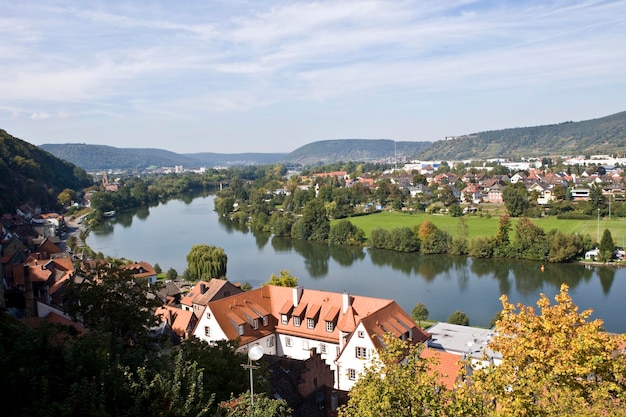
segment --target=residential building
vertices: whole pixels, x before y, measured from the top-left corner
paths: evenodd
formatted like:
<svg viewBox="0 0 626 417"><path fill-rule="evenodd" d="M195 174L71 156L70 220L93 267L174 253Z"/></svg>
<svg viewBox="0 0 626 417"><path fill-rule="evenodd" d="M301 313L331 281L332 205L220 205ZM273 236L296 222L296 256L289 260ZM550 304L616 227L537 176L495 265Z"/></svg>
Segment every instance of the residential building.
<svg viewBox="0 0 626 417"><path fill-rule="evenodd" d="M194 331L195 336L208 342L239 339L240 351L244 352L254 345L262 346L265 354L288 357L303 360L309 358L311 349L315 349L334 373L335 389L348 390L354 385L359 375L371 362L382 345L382 336L386 333L414 343L423 342L429 338L428 334L416 325L414 321L395 301L315 290L306 290L301 287L292 288L269 285L208 303Z"/></svg>
<svg viewBox="0 0 626 417"><path fill-rule="evenodd" d="M193 311L196 317L200 318L205 308L209 302L241 293L243 292L240 287L236 286L228 281L220 279L212 279L209 281L200 281L180 300L182 310Z"/></svg>

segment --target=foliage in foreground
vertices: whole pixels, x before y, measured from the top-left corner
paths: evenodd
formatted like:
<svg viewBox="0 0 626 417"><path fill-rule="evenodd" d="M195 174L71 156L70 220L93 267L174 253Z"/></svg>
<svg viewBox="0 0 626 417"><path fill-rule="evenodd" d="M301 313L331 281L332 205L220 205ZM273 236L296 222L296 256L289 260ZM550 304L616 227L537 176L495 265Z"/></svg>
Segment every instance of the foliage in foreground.
<svg viewBox="0 0 626 417"><path fill-rule="evenodd" d="M348 404L340 410L340 416L482 416L490 417L529 416L626 416L624 404L626 392L626 355L615 353L625 337L604 332L601 320L589 320L591 310L579 312L568 293L568 287L564 283L553 306L544 294L537 303L539 311L530 306L510 304L506 296L502 297L503 310L497 317L495 337L489 345L489 350L501 353L501 363L497 367L487 356L480 362L460 361L457 387L451 391L444 389L439 383L433 366L437 363L420 358L420 347L389 337L384 339L380 356L361 376L351 391Z"/></svg>

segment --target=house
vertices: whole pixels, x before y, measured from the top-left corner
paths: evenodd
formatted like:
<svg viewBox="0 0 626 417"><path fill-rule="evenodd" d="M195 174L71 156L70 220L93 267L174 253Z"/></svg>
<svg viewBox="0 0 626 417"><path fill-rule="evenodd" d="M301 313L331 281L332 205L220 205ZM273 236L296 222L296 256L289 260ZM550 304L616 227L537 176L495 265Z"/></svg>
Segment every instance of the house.
<svg viewBox="0 0 626 417"><path fill-rule="evenodd" d="M438 376L439 380L447 389L452 390L460 383L459 379L460 373L463 367L462 362L463 358L455 354L431 348L425 348L420 352L420 357L428 360L432 359L435 363L429 367L428 371L434 373Z"/></svg>
<svg viewBox="0 0 626 417"><path fill-rule="evenodd" d="M489 187L487 193L487 200L491 203L497 204L501 204L504 202L503 198L503 194L504 186L502 185L498 182L496 182L496 183Z"/></svg>
<svg viewBox="0 0 626 417"><path fill-rule="evenodd" d="M485 354L489 361L496 365L501 364L502 358L500 353L492 351L488 348L488 344L494 335L492 330L440 322L427 329L430 337L426 343L428 348L453 354L463 358L471 357L473 363L479 365L484 363Z"/></svg>
<svg viewBox="0 0 626 417"><path fill-rule="evenodd" d="M600 252L599 248L594 248L594 249L587 251L584 256L585 260L597 260L600 253Z"/></svg>
<svg viewBox="0 0 626 417"><path fill-rule="evenodd" d="M579 201L588 201L590 197L590 189L588 188L575 188L570 190L570 193L572 200Z"/></svg>
<svg viewBox="0 0 626 417"><path fill-rule="evenodd" d="M192 311L199 318L202 314L205 308L209 302L217 300L237 294L239 294L243 292L240 287L236 286L228 281L220 279L212 279L209 281L199 281L181 300L181 308L185 310Z"/></svg>
<svg viewBox="0 0 626 417"><path fill-rule="evenodd" d="M179 340L184 340L189 338L193 331L196 325L198 320L192 311L185 310L172 306L161 306L155 311L155 315L160 316L162 321L178 336Z"/></svg>
<svg viewBox="0 0 626 417"><path fill-rule="evenodd" d="M425 341L429 337L395 301L315 290L306 290L302 287L290 288L269 285L208 303L194 331L195 336L210 343L222 340L240 340L240 351L244 352L254 345L260 345L266 354L301 359L309 358L311 349L316 349L335 375L335 389L348 390L354 385L359 375L371 361L381 347L383 334L390 333L396 337L416 343Z"/></svg>
<svg viewBox="0 0 626 417"><path fill-rule="evenodd" d="M482 200L482 188L480 185L473 183L469 183L462 191L460 197L462 202L468 203L472 203L477 204Z"/></svg>
<svg viewBox="0 0 626 417"><path fill-rule="evenodd" d="M262 360L268 364L271 397L284 399L292 410L292 416L313 417L328 417L327 410L336 411L338 401L337 392L332 390L334 383L334 373L322 358L319 353L312 349L308 358L301 360L291 358L266 355ZM346 397L343 403L348 402Z"/></svg>
<svg viewBox="0 0 626 417"><path fill-rule="evenodd" d="M152 265L146 262L142 262L127 264L120 267L125 270L130 270L134 278L142 278L146 279L151 284L156 283L157 279L157 274Z"/></svg>

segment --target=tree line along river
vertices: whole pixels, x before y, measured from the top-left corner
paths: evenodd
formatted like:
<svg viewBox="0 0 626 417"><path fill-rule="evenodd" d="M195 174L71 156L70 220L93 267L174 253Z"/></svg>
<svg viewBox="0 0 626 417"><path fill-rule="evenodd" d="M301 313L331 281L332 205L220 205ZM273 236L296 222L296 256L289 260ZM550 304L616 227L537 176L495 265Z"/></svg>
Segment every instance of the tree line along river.
<svg viewBox="0 0 626 417"><path fill-rule="evenodd" d="M335 246L272 236L236 227L218 216L213 209L214 195L183 200L174 200L151 207L143 207L128 213L123 213L90 231L86 243L95 251L110 256L159 264L164 271L172 267L181 275L186 268L186 256L194 244L209 244L224 248L228 257L227 278L233 282L249 282L255 288L285 268L298 278L298 283L306 288L349 293L396 300L408 313L418 301L424 303L429 311L429 319L443 321L457 309L468 315L471 325L486 326L501 308L500 295L507 294L511 302L534 306L541 292L553 299L562 282L569 285L571 296L580 309L593 308L592 318L602 318L607 331L626 333L626 270L607 267L593 267L577 264L546 264L542 272L541 263L508 259L476 259L443 255L424 255L356 247Z"/></svg>

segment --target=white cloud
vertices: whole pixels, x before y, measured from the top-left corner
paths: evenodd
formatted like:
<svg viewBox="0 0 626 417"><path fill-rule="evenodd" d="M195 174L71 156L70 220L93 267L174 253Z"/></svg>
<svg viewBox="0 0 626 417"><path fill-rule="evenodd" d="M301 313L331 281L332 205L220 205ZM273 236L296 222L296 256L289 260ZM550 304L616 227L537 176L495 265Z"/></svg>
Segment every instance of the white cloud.
<svg viewBox="0 0 626 417"><path fill-rule="evenodd" d="M40 112L38 113L34 113L30 115L30 119L35 120L46 120L51 118L51 115L48 113L44 112Z"/></svg>
<svg viewBox="0 0 626 417"><path fill-rule="evenodd" d="M51 117L55 120L148 117L181 119L233 112L247 114L256 111L271 112L273 108L310 109L339 102L380 101L404 103L426 94L446 94L469 90L474 94L508 91L512 102L520 91L552 92L589 86L624 86L623 75L626 71L626 1L561 0L488 2L484 1L345 1L200 2L177 4L166 1L149 5L134 1L93 3L69 0L60 0L50 7L29 0L0 4L0 106L15 118L26 114L36 121Z"/></svg>

